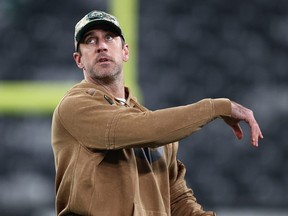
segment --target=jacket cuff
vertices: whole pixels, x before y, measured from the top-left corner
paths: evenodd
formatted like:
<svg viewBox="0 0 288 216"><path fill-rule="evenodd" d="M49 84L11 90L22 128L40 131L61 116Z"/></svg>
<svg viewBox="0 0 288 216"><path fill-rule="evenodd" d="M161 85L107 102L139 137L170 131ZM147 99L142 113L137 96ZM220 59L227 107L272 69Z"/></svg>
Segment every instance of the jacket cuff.
<svg viewBox="0 0 288 216"><path fill-rule="evenodd" d="M224 98L221 98L217 99L212 99L212 101L214 112L215 117L224 116L231 116L231 101L228 99Z"/></svg>

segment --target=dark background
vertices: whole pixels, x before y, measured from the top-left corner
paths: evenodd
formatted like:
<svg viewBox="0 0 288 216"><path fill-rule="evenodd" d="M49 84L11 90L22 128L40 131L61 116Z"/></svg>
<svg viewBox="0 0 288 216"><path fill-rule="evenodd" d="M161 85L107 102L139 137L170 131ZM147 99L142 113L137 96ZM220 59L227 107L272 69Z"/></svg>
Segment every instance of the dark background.
<svg viewBox="0 0 288 216"><path fill-rule="evenodd" d="M139 16L139 82L144 98L144 105L153 110L192 103L204 98L228 97L252 109L261 126L265 139L261 141L259 150L252 148L249 143L249 127L241 123L246 136L240 141L236 140L231 130L220 120L216 120L192 136L181 141L179 152L179 157L187 166L187 182L193 189L199 201L207 209L233 208L288 209L288 161L287 157L288 147L286 139L288 114L288 1L280 0L209 0L205 1L185 0L155 0L151 1L140 1ZM92 9L107 10L107 1L96 1L0 0L0 66L0 80L25 80L70 81L77 82L82 79L82 74L75 65L72 59L74 24ZM10 116L0 115L0 163L0 215L45 216L54 215L54 161L50 141L51 115L41 116Z"/></svg>

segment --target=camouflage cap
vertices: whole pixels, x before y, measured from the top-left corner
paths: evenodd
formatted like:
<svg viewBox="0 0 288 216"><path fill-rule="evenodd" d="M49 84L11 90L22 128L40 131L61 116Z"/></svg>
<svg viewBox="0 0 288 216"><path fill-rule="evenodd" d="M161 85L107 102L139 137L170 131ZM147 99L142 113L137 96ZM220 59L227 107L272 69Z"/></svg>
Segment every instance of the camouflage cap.
<svg viewBox="0 0 288 216"><path fill-rule="evenodd" d="M109 14L102 11L98 11L94 10L85 15L76 25L75 28L74 41L75 45L75 49L77 52L79 44L84 34L85 33L93 27L97 27L106 29L110 30L120 36L121 36L124 41L125 41L123 33L120 27L119 23L115 17Z"/></svg>

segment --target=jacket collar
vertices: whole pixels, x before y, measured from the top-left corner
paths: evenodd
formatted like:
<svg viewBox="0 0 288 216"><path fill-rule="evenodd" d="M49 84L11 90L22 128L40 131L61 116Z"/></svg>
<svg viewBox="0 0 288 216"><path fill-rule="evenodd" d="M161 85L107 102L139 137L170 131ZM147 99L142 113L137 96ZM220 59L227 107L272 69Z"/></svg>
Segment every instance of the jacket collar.
<svg viewBox="0 0 288 216"><path fill-rule="evenodd" d="M74 86L76 88L94 88L101 91L105 93L105 95L106 95L111 98L115 101L115 96L113 95L109 92L107 90L104 86L95 84L94 83L90 83L85 80L82 80L82 81ZM136 97L133 96L130 91L128 87L125 86L125 95L126 103L129 105L136 103L138 104Z"/></svg>

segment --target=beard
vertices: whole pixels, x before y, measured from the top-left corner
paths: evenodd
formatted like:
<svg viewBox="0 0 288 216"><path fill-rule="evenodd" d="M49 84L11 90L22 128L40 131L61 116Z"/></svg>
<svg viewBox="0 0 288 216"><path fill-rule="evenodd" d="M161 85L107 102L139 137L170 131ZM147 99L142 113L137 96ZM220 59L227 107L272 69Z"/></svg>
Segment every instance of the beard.
<svg viewBox="0 0 288 216"><path fill-rule="evenodd" d="M114 82L118 80L122 72L123 66L118 64L111 65L111 63L110 63L106 65L105 64L98 66L96 65L89 71L88 72L90 76L93 80L97 80L102 82L103 83L109 84Z"/></svg>

